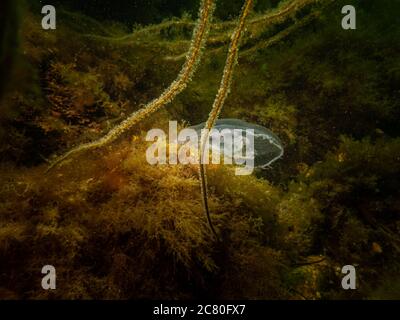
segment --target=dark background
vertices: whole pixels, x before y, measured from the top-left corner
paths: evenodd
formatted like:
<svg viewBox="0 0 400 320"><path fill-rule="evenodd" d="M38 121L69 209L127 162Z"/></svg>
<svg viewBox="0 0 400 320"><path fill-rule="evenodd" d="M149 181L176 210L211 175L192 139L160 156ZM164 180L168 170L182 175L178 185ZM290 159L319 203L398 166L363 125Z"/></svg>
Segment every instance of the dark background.
<svg viewBox="0 0 400 320"><path fill-rule="evenodd" d="M57 6L61 6L67 9L81 12L98 19L111 20L115 20L129 24L144 24L157 23L172 16L180 16L185 12L190 13L194 18L197 14L200 0L84 0L54 0L50 1L36 0L29 0L31 4L39 7L47 4L51 4ZM217 9L216 14L217 18L225 20L237 16L244 1L242 0L219 0L217 3ZM260 11L276 6L280 0L255 0L255 10Z"/></svg>

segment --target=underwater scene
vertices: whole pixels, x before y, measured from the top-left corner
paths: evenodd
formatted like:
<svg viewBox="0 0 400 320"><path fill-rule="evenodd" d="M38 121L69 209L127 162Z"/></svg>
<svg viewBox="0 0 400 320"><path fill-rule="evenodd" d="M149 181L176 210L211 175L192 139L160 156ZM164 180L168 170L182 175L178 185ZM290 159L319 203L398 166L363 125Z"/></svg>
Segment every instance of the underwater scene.
<svg viewBox="0 0 400 320"><path fill-rule="evenodd" d="M0 0L0 299L107 300L159 299L164 300L208 299L219 300L400 300L400 0Z"/></svg>

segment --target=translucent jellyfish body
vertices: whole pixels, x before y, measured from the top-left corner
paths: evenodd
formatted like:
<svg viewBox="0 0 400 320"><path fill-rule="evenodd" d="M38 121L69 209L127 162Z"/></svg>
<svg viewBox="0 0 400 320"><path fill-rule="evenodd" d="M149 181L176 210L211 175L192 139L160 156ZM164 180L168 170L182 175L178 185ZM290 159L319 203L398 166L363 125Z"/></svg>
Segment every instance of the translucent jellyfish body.
<svg viewBox="0 0 400 320"><path fill-rule="evenodd" d="M218 119L209 137L209 146L212 151L217 151L222 155L228 153L235 156L237 158L243 157L243 159L250 156L254 158L254 167L267 168L274 162L283 156L284 152L283 146L280 140L276 135L266 128L257 124L253 124L237 119ZM242 132L242 139L229 139L229 141L224 140L224 138L221 134L225 128L233 132L239 130ZM205 126L205 122L191 127L189 129L194 129L200 138L202 131ZM213 136L220 134L221 141L218 144L212 143ZM250 149L252 150L246 150L246 148Z"/></svg>

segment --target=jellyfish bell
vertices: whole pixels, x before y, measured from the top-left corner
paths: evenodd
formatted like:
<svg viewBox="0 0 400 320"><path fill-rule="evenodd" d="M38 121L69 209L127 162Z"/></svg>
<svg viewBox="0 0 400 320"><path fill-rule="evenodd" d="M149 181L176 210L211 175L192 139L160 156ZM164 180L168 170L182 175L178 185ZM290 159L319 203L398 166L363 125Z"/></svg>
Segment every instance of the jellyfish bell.
<svg viewBox="0 0 400 320"><path fill-rule="evenodd" d="M211 151L219 152L222 155L232 155L241 162L245 162L249 156L254 159L254 167L265 169L270 167L270 165L282 157L284 153L284 149L281 141L273 132L262 126L237 119L218 119L209 136L209 144ZM225 135L222 134L226 128L231 132L238 131L242 133L242 139L233 139L227 140ZM202 123L188 128L193 129L197 136L200 138L206 123ZM214 139L220 134L220 140ZM220 141L220 143L213 143L213 141ZM247 148L246 152L243 151Z"/></svg>

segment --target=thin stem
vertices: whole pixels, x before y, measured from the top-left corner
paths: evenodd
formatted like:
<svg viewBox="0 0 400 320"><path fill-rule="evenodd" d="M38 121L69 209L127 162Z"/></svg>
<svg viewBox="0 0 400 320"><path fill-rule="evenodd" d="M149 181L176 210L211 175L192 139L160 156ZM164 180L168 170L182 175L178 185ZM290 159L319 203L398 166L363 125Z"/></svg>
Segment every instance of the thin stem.
<svg viewBox="0 0 400 320"><path fill-rule="evenodd" d="M196 70L200 60L210 27L211 21L215 7L214 0L202 0L198 21L193 33L192 42L184 65L176 80L158 97L141 109L133 113L125 120L120 124L111 130L103 137L95 141L83 144L71 150L57 159L48 167L47 172L64 161L71 156L84 151L101 147L115 140L137 123L172 101L180 93L186 88Z"/></svg>
<svg viewBox="0 0 400 320"><path fill-rule="evenodd" d="M199 152L199 172L201 184L201 191L204 211L205 211L210 228L217 240L218 236L212 223L208 201L208 193L206 167L203 162L203 154L209 150L205 150L206 143L209 138L209 132L215 124L218 117L229 93L234 71L237 61L239 46L240 41L245 27L246 19L250 12L253 4L253 0L246 0L242 10L238 25L232 36L227 58L225 65L221 82L217 95L214 101L213 106L205 126L205 130L206 134L202 135Z"/></svg>

